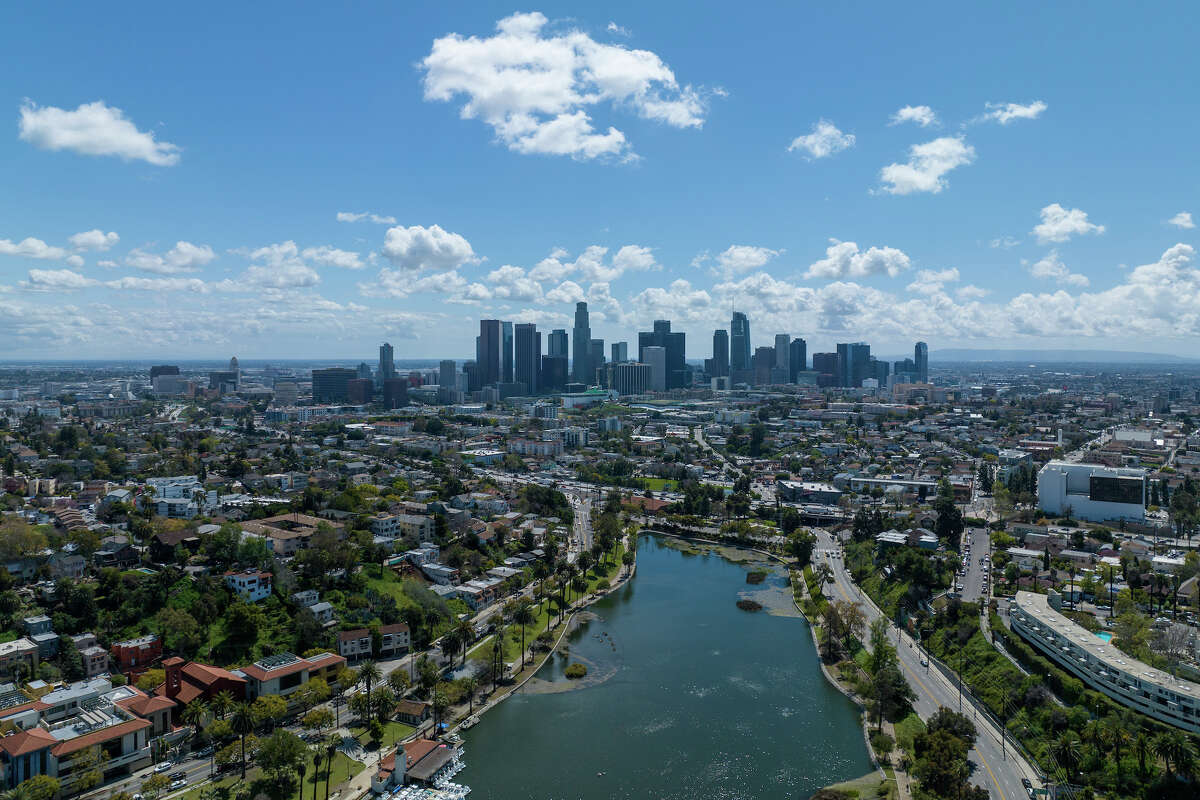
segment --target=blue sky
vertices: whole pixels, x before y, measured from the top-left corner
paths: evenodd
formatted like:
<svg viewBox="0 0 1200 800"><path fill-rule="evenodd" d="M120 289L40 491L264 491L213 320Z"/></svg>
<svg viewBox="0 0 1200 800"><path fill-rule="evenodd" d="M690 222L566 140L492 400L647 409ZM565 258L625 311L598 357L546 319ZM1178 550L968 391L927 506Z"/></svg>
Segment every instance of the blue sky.
<svg viewBox="0 0 1200 800"><path fill-rule="evenodd" d="M594 336L627 341L662 316L689 333L689 358L702 358L733 307L749 312L756 345L783 331L808 338L810 352L862 338L884 353L902 353L918 338L938 347L1104 347L1200 354L1200 283L1192 215L1200 217L1194 77L1200 70L1189 35L1198 11L1188 3L1156 5L1152 15L1122 4L1007 4L965 11L961 4L832 8L816 4L542 4L538 5L357 3L347 7L264 3L180 8L151 5L24 9L0 52L0 117L9 114L8 134L0 135L0 339L12 357L369 357L385 338L404 356L469 356L480 316L567 327L575 299L590 300Z"/></svg>

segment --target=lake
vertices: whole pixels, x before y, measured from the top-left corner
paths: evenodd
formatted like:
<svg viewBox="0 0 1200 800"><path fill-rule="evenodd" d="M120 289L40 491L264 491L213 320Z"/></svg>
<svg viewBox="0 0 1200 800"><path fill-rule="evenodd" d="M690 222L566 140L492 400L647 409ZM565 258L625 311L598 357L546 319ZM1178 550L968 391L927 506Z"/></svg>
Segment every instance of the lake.
<svg viewBox="0 0 1200 800"><path fill-rule="evenodd" d="M822 786L863 775L871 769L856 706L823 680L807 624L791 604L786 572L751 553L724 551L744 564L676 540L645 535L639 539L637 574L630 583L590 607L584 622L567 637L569 657L553 656L522 691L482 716L479 723L464 734L466 769L455 779L472 787L471 800L598 800L602 798L746 800L753 798L806 798ZM564 667L579 660L590 672L580 683L563 678ZM747 613L734 605L742 597L757 599L766 609ZM769 569L768 579L756 587L745 582L750 569Z"/></svg>

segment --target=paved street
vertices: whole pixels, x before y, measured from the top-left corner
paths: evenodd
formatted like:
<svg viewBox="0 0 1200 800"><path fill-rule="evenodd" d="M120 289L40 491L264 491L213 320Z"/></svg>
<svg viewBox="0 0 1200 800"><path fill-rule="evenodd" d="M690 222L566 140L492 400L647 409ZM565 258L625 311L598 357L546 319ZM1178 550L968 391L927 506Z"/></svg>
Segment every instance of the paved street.
<svg viewBox="0 0 1200 800"><path fill-rule="evenodd" d="M967 561L966 574L956 577L956 585L961 584L963 588L960 592L962 599L967 602L977 602L984 596L985 566L990 567L990 537L987 528L969 528L963 533L964 553ZM969 552L966 551L966 543L970 544Z"/></svg>
<svg viewBox="0 0 1200 800"><path fill-rule="evenodd" d="M914 708L923 719L928 719L941 705L962 712L973 718L978 730L976 745L969 753L969 759L975 766L971 779L973 783L986 789L994 800L1023 800L1027 797L1020 780L1027 777L1038 787L1038 772L1008 744L1002 747L1000 730L985 716L975 713L968 699L960 694L958 687L937 670L922 664L922 652L915 642L893 624L889 624L891 639L898 642L897 651L902 669L917 695ZM852 581L837 553L841 550L825 530L813 529L818 537L816 564L823 558L833 570L834 582L823 588L829 598L858 602L862 607L868 623L880 615L878 608Z"/></svg>

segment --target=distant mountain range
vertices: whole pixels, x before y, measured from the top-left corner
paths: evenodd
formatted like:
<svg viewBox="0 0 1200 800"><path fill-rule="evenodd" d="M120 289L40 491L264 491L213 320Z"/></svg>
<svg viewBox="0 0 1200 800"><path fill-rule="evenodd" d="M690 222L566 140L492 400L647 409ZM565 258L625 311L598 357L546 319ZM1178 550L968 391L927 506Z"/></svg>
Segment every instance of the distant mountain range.
<svg viewBox="0 0 1200 800"><path fill-rule="evenodd" d="M1103 350L1037 350L963 349L938 349L930 353L930 362L1012 362L1035 363L1099 363L1122 364L1200 364L1200 359L1170 354Z"/></svg>

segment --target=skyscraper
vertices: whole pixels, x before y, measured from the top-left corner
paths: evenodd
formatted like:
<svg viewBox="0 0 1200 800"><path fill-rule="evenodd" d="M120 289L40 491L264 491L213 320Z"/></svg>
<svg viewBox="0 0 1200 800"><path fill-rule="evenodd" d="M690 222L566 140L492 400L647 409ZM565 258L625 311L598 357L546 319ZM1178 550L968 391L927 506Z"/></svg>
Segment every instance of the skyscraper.
<svg viewBox="0 0 1200 800"><path fill-rule="evenodd" d="M649 390L657 392L666 392L667 360L667 353L665 347L651 345L641 349L640 360L644 363L649 364L651 369L650 383Z"/></svg>
<svg viewBox="0 0 1200 800"><path fill-rule="evenodd" d="M731 373L740 370L746 370L751 368L751 350L750 327L747 315L742 312L733 311L730 328L730 351L729 362Z"/></svg>
<svg viewBox="0 0 1200 800"><path fill-rule="evenodd" d="M442 360L439 364L439 387L448 388L453 391L457 386L456 371L456 362L453 360Z"/></svg>
<svg viewBox="0 0 1200 800"><path fill-rule="evenodd" d="M379 382L395 377L394 361L393 354L394 356L393 346L386 342L379 347Z"/></svg>
<svg viewBox="0 0 1200 800"><path fill-rule="evenodd" d="M512 382L514 373L514 346L513 323L509 321L505 321L500 324L502 329L501 344L501 381L506 382Z"/></svg>
<svg viewBox="0 0 1200 800"><path fill-rule="evenodd" d="M518 323L515 327L515 356L514 377L516 382L525 384L528 394L538 394L540 390L539 381L541 369L541 335L536 329L536 325L531 323Z"/></svg>
<svg viewBox="0 0 1200 800"><path fill-rule="evenodd" d="M348 383L356 378L356 370L348 368L333 367L335 368L317 369L312 370L312 393L313 401L317 403L342 402L348 400Z"/></svg>
<svg viewBox="0 0 1200 800"><path fill-rule="evenodd" d="M480 333L477 339L476 368L480 387L496 384L501 381L502 373L501 349L502 345L502 326L501 321L493 319L480 320Z"/></svg>
<svg viewBox="0 0 1200 800"><path fill-rule="evenodd" d="M730 355L729 336L727 331L723 329L716 329L713 334L713 353L711 361L711 377L728 377L730 368Z"/></svg>
<svg viewBox="0 0 1200 800"><path fill-rule="evenodd" d="M571 374L575 382L590 386L595 378L590 363L591 333L588 310L586 302L578 302L576 306L573 333Z"/></svg>
<svg viewBox="0 0 1200 800"><path fill-rule="evenodd" d="M569 356L568 342L569 338L565 329L554 329L547 338L547 355L552 356L560 356L566 358Z"/></svg>
<svg viewBox="0 0 1200 800"><path fill-rule="evenodd" d="M837 344L838 366L838 385L844 387L861 387L863 379L873 376L870 365L870 346L862 342Z"/></svg>
<svg viewBox="0 0 1200 800"><path fill-rule="evenodd" d="M604 345L603 339L591 339L589 350L589 367L594 375L588 385L601 383L605 364Z"/></svg>
<svg viewBox="0 0 1200 800"><path fill-rule="evenodd" d="M611 344L611 363L623 363L628 361L628 342L615 342Z"/></svg>
<svg viewBox="0 0 1200 800"><path fill-rule="evenodd" d="M797 382L798 374L807 370L807 350L806 341L802 338L797 337L791 341L789 349L789 378L792 383Z"/></svg>
<svg viewBox="0 0 1200 800"><path fill-rule="evenodd" d="M928 383L928 345L924 342L918 341L914 348L914 360L918 381L924 383Z"/></svg>
<svg viewBox="0 0 1200 800"><path fill-rule="evenodd" d="M776 334L774 342L775 362L775 367L783 369L789 369L790 361L790 334Z"/></svg>
<svg viewBox="0 0 1200 800"><path fill-rule="evenodd" d="M654 320L652 331L638 333L639 349L639 361L646 363L644 352L647 347L664 347L666 360L666 385L668 389L685 387L689 383L685 357L686 340L684 332L672 332L670 320Z"/></svg>

